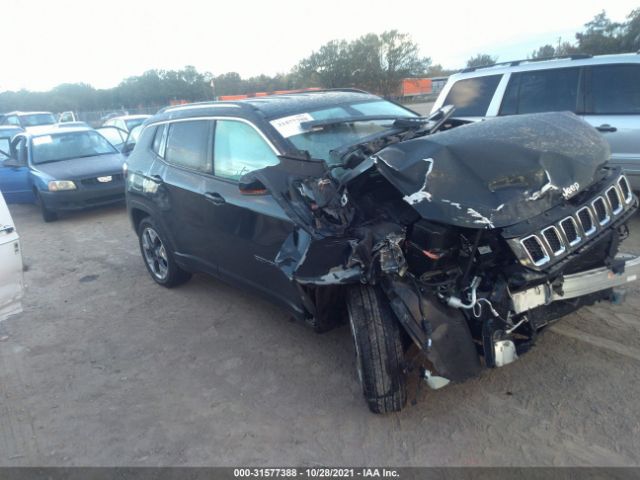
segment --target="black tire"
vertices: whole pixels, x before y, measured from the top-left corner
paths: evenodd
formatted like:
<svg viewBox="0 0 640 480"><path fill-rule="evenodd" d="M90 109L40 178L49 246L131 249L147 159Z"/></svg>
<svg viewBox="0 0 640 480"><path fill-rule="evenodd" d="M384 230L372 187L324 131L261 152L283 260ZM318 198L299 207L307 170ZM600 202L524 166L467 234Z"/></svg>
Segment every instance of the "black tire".
<svg viewBox="0 0 640 480"><path fill-rule="evenodd" d="M371 412L383 414L400 411L405 405L407 400L406 375L404 368L404 352L400 327L385 297L379 289L368 285L356 285L347 290L347 302L349 321L356 351L356 364L363 393Z"/></svg>
<svg viewBox="0 0 640 480"><path fill-rule="evenodd" d="M165 287L169 288L177 286L186 282L191 278L192 274L179 267L176 263L171 249L167 241L167 237L159 226L155 223L151 217L146 217L139 223L138 230L139 245L144 263L150 275L155 282Z"/></svg>
<svg viewBox="0 0 640 480"><path fill-rule="evenodd" d="M44 203L40 195L36 193L36 202L41 212L43 220L47 223L55 221L58 219L58 214L54 211L47 208Z"/></svg>

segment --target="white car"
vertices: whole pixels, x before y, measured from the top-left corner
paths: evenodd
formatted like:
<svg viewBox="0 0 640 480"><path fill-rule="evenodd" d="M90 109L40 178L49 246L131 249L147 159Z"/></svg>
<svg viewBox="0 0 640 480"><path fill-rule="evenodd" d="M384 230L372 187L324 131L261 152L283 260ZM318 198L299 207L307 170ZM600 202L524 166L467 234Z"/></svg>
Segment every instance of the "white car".
<svg viewBox="0 0 640 480"><path fill-rule="evenodd" d="M116 127L126 132L130 132L134 128L139 125L143 124L147 119L151 118L151 115L145 115L141 114L139 115L125 115L111 118L104 122L103 127Z"/></svg>
<svg viewBox="0 0 640 480"><path fill-rule="evenodd" d="M456 107L455 118L473 121L499 116L556 111L570 111L581 117L599 131L610 145L611 153L610 164L624 168L634 191L640 191L640 54L628 54L593 56L580 55L544 60L526 60L507 62L489 66L468 68L450 77L435 103L432 112L449 103Z"/></svg>
<svg viewBox="0 0 640 480"><path fill-rule="evenodd" d="M30 111L28 112L14 111L3 115L0 121L0 125L16 126L28 131L37 131L43 127L46 127L57 123L56 118L51 112L41 111Z"/></svg>
<svg viewBox="0 0 640 480"><path fill-rule="evenodd" d="M24 287L23 282L23 263L19 237L3 196L0 191L0 321L4 320L11 315L22 312L22 299Z"/></svg>

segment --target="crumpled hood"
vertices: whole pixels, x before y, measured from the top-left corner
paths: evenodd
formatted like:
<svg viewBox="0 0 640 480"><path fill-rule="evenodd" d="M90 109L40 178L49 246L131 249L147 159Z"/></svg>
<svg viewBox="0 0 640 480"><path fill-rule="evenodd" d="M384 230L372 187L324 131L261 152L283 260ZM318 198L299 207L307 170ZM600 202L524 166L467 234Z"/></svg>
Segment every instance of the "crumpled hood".
<svg viewBox="0 0 640 480"><path fill-rule="evenodd" d="M463 227L478 228L501 228L541 214L592 184L597 179L600 168L608 159L610 154L608 145L597 131L572 113L544 113L497 118L463 126L447 131L389 146L376 154L375 162L379 172L403 194L405 199L423 218Z"/></svg>
<svg viewBox="0 0 640 480"><path fill-rule="evenodd" d="M108 154L89 157L71 159L48 163L33 165L36 169L49 175L53 178L61 180L67 179L71 180L89 177L95 177L103 175L111 175L117 173L121 173L125 157L119 154Z"/></svg>

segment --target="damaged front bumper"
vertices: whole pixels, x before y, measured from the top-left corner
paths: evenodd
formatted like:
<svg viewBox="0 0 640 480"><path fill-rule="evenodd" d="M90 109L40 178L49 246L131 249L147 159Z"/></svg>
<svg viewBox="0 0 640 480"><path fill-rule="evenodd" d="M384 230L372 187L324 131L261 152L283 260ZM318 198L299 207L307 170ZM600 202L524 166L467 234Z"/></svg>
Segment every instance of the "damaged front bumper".
<svg viewBox="0 0 640 480"><path fill-rule="evenodd" d="M640 256L621 254L615 258L621 262L615 268L602 267L565 276L559 287L548 283L510 294L513 305L513 310L516 314L523 313L538 307L558 301L571 299L624 285L637 280L640 275Z"/></svg>

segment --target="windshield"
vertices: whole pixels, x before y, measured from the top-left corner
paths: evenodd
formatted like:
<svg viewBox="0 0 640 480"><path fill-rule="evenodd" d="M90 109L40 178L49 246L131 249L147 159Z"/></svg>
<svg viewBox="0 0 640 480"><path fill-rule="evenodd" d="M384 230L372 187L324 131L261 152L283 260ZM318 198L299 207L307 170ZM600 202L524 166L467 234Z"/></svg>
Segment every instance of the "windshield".
<svg viewBox="0 0 640 480"><path fill-rule="evenodd" d="M142 124L146 119L147 118L135 118L137 119L133 119L127 120L125 121L127 129L130 131L137 126Z"/></svg>
<svg viewBox="0 0 640 480"><path fill-rule="evenodd" d="M307 121L322 120L329 120L339 118L352 118L357 121L358 117L383 115L384 116L413 117L417 115L396 104L382 100L349 104L311 112L293 117L298 117L298 128L292 128L291 121L282 122L283 118L270 122L301 151L307 151L314 158L323 159L331 164L330 152L340 147L353 144L368 136L376 134L392 127L393 120L374 120L357 122L348 122L316 128L307 132L300 132L299 124Z"/></svg>
<svg viewBox="0 0 640 480"><path fill-rule="evenodd" d="M34 164L39 164L77 158L116 153L117 151L105 138L95 131L81 131L77 132L69 132L35 137L32 141L33 149L33 155L32 159Z"/></svg>
<svg viewBox="0 0 640 480"><path fill-rule="evenodd" d="M102 135L113 145L117 147L121 146L124 142L126 138L126 133L119 129L115 127L103 127L97 130L101 135Z"/></svg>
<svg viewBox="0 0 640 480"><path fill-rule="evenodd" d="M29 114L20 116L20 120L23 127L29 127L43 125L48 125L55 124L56 120L53 114L49 113L42 113L38 114Z"/></svg>

